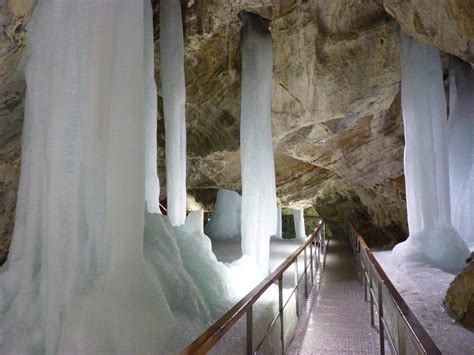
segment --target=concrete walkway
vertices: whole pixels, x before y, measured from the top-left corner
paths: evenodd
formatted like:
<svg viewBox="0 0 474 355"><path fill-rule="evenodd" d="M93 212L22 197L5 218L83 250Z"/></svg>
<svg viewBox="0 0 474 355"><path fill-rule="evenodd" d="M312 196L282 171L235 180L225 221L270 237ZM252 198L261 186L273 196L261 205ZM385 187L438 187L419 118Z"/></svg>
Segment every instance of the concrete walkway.
<svg viewBox="0 0 474 355"><path fill-rule="evenodd" d="M288 350L288 354L380 354L378 331L370 325L370 308L369 303L365 302L363 289L357 277L355 263L350 251L349 243L345 240L331 239L328 250L325 269L322 275L321 282L311 293L307 306L308 310L301 319L294 339Z"/></svg>

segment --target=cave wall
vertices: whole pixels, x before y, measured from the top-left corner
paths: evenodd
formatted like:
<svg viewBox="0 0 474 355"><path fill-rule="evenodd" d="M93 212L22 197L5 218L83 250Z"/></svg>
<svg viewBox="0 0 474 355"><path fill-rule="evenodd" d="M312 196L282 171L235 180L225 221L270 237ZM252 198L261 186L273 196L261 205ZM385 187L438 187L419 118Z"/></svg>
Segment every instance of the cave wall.
<svg viewBox="0 0 474 355"><path fill-rule="evenodd" d="M240 22L237 14L243 10L256 13L269 20L273 39L273 140L275 155L278 199L283 206L301 208L313 205L322 216L332 219L335 230L342 230L341 217L347 217L363 232L372 244L388 244L407 236L406 210L403 171L403 129L400 106L399 27L419 40L474 64L474 7L471 0L250 0L182 0L185 41L186 104L188 151L188 191L191 209L200 206L211 210L217 187L241 190L239 144L240 90ZM24 84L22 62L27 50L25 46L26 27L37 0L0 0L0 262L5 259L12 233L20 167L20 142L23 113ZM158 161L162 192L162 198L166 198L164 135L163 119L160 114L158 125L159 156ZM156 78L160 97L159 56L159 1L154 0ZM163 109L159 98L159 113Z"/></svg>

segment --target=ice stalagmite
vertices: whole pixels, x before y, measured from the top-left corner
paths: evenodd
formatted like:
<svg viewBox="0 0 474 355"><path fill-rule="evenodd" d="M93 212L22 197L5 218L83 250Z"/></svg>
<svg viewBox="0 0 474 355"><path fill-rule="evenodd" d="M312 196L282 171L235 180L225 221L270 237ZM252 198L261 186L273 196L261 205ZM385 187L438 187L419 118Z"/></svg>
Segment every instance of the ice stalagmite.
<svg viewBox="0 0 474 355"><path fill-rule="evenodd" d="M428 262L448 272L458 272L464 265L464 261L470 250L451 224L449 185L448 143L447 138L448 131L445 96L443 86L442 68L438 50L419 43L410 37L402 34L402 56L401 60L402 72L402 103L405 137L405 151L404 162L408 219L410 236L407 241L396 246L392 252L396 262L401 265L411 261Z"/></svg>
<svg viewBox="0 0 474 355"><path fill-rule="evenodd" d="M474 70L469 64L465 63L458 59L453 57L450 69L450 86L449 119L448 123L449 129L449 157L450 179L451 206L452 220L454 226L467 243L474 243L474 126Z"/></svg>
<svg viewBox="0 0 474 355"><path fill-rule="evenodd" d="M242 242L242 254L249 256L255 261L260 272L266 274L269 270L269 248L270 236L276 232L276 195L274 161L272 144L271 109L272 77L272 42L271 35L264 21L256 15L244 12L241 16L243 23L243 33L241 45L242 57L241 125L240 140L242 187L242 210L241 214Z"/></svg>
<svg viewBox="0 0 474 355"><path fill-rule="evenodd" d="M280 206L278 206L277 209L277 229L276 236L281 238L283 237L282 230L282 210Z"/></svg>
<svg viewBox="0 0 474 355"><path fill-rule="evenodd" d="M241 197L237 192L224 189L219 189L217 195L215 207L210 219L206 226L205 231L207 235L213 239L236 239L240 238L241 228Z"/></svg>
<svg viewBox="0 0 474 355"><path fill-rule="evenodd" d="M166 176L168 216L172 225L177 226L184 224L186 216L186 146L185 95L184 60L184 50L181 5L179 0L160 0L160 67L165 125L166 147Z"/></svg>
<svg viewBox="0 0 474 355"><path fill-rule="evenodd" d="M304 210L300 209L295 209L293 210L294 224L296 237L301 239L305 239L306 237L305 227L304 216Z"/></svg>

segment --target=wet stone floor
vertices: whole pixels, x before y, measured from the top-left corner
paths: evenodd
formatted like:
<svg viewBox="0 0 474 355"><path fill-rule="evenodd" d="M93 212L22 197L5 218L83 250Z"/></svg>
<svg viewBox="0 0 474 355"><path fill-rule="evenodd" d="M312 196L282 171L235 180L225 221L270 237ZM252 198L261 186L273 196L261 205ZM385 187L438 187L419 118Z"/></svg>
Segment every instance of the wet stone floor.
<svg viewBox="0 0 474 355"><path fill-rule="evenodd" d="M331 239L326 259L326 265L319 285L311 292L306 311L301 319L293 341L288 348L288 354L380 354L378 330L370 325L370 308L369 303L364 301L364 291L357 277L356 265L350 251L350 247L348 241L337 239Z"/></svg>

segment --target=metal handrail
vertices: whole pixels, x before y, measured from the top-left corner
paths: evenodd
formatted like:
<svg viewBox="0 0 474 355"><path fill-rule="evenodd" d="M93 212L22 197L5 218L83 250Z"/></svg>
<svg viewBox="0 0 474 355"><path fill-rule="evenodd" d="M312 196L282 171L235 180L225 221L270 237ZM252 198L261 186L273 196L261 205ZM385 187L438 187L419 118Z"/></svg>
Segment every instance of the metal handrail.
<svg viewBox="0 0 474 355"><path fill-rule="evenodd" d="M364 295L366 302L368 294L370 297L371 325L375 325L374 316L374 308L377 310L379 323L379 337L381 354L385 354L385 335L387 335L388 343L392 351L397 354L411 354L413 353L434 355L441 354L441 352L413 313L389 279L367 245L362 237L351 227L349 233L353 253L356 259L358 276L364 287ZM388 310L386 309L388 305L395 310L396 324L390 324Z"/></svg>
<svg viewBox="0 0 474 355"><path fill-rule="evenodd" d="M283 303L283 274L293 263L295 266L295 285L291 294L288 300L295 294L297 316L299 316L299 309L298 298L299 286L303 278L305 283L305 296L308 297L308 268L310 272L311 283L314 283L314 271L324 267L326 253L328 242L326 239L326 222L322 220L320 224L316 229L297 250L293 252L290 256L243 298L233 307L210 327L182 351L181 354L206 354L232 327L241 318L246 314L246 320L247 354L253 354L257 351L267 338L274 325L280 320L280 336L282 352L285 353L284 328L284 321L283 312L288 302ZM279 305L279 310L277 316L273 319L264 336L258 343L257 347L253 347L253 306L267 289L276 282L278 283ZM298 277L298 257L304 252L304 268L302 277ZM310 249L310 259L308 264L307 251L308 246Z"/></svg>

